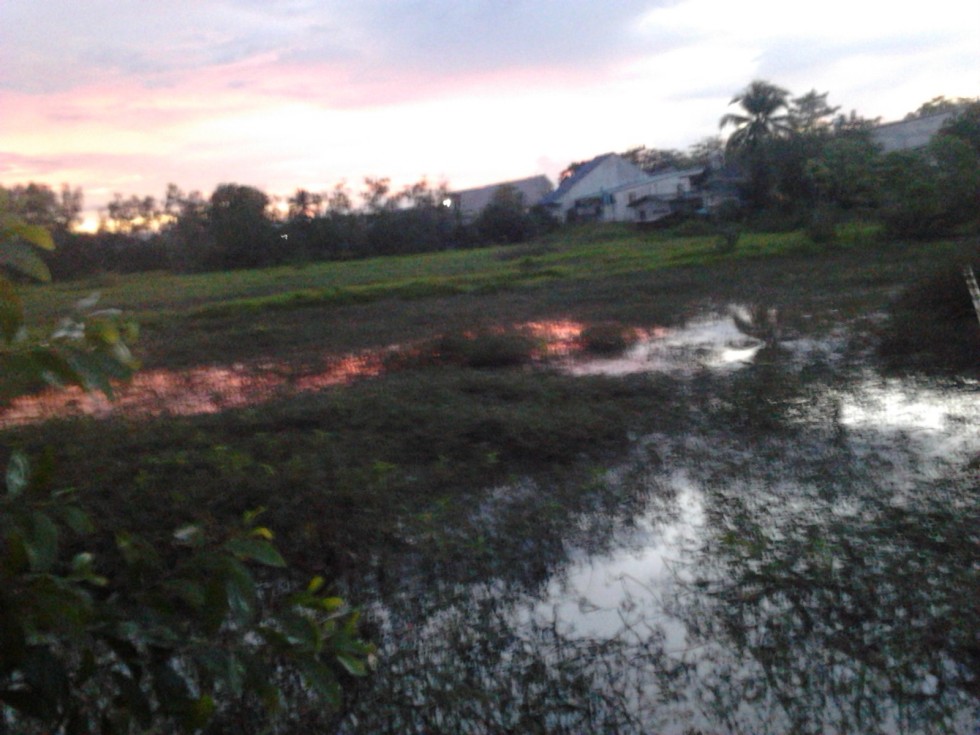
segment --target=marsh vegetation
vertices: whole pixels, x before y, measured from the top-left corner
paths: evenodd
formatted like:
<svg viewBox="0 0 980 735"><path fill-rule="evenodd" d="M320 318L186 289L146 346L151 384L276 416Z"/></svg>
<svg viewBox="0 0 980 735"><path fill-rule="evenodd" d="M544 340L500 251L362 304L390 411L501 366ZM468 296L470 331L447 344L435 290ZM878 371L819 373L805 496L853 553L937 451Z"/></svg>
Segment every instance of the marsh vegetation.
<svg viewBox="0 0 980 735"><path fill-rule="evenodd" d="M297 580L321 575L346 599L362 605L365 635L379 645L377 670L368 678L346 684L343 709L325 715L313 705L283 715L282 732L959 733L976 726L980 688L976 631L980 628L979 337L976 318L957 323L958 354L975 356L952 366L922 328L909 363L880 348L912 334L905 324L950 317L914 296L916 284L943 266L977 258L976 241L884 245L858 227L831 251L800 234L742 234L736 254L718 253L713 237L673 238L615 228L588 228L524 246L207 276L137 276L32 289L25 298L31 311L51 315L92 287L141 321L144 371L228 366L285 372L288 386L340 356L371 351L388 355L378 370L325 390L271 390L258 401L195 415L110 413L102 417L68 415L4 431L4 446L55 447L58 472L110 540L115 529L135 529L150 539L190 523L229 524L259 506ZM529 324L577 324L581 355L548 355Z"/></svg>

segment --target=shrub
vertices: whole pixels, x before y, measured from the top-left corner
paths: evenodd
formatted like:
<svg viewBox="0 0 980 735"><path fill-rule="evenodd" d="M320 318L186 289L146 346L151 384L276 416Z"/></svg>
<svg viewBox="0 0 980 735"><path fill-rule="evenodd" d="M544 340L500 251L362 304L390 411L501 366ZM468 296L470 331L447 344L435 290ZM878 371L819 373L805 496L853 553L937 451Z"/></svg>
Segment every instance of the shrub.
<svg viewBox="0 0 980 735"><path fill-rule="evenodd" d="M955 231L958 227L976 219L980 205L980 174L977 155L967 143L952 136L941 136L932 142L927 149L920 151L896 151L886 157L882 219L888 236L901 238L926 239L945 235Z"/></svg>
<svg viewBox="0 0 980 735"><path fill-rule="evenodd" d="M722 227L719 232L716 242L715 251L721 254L729 254L734 252L741 235L741 229L733 224L729 224Z"/></svg>
<svg viewBox="0 0 980 735"><path fill-rule="evenodd" d="M421 349L418 358L422 363L452 365L474 368L496 368L511 367L526 364L532 360L536 345L533 339L522 333L510 331L485 331L474 334L448 334L440 337Z"/></svg>
<svg viewBox="0 0 980 735"><path fill-rule="evenodd" d="M316 577L305 590L286 597L271 594L268 584L287 565L271 541L272 531L255 523L258 512L246 513L240 527L215 527L202 523L185 524L172 533L154 527L152 540L110 525L99 528L94 517L78 503L72 491L57 487L50 450L34 463L20 450L8 454L0 508L0 728L4 732L197 732L229 710L253 709L257 720L271 719L286 700L318 698L318 706L337 711L342 699L341 676L365 674L372 647L358 639L356 614L341 599L323 594L324 581ZM0 199L0 394L18 394L19 377L38 377L112 395L111 378L126 377L136 365L125 343L135 335L110 312L91 311L95 299L84 299L45 342L33 342L26 334L21 303L4 271L13 271L41 281L51 276L31 246L51 250L54 244L46 231L5 213ZM261 578L249 568L256 564L269 568ZM290 687L294 680L303 682L296 697Z"/></svg>
<svg viewBox="0 0 980 735"><path fill-rule="evenodd" d="M814 243L822 245L830 245L838 242L838 213L832 206L822 205L814 208L810 215L806 230L806 234Z"/></svg>
<svg viewBox="0 0 980 735"><path fill-rule="evenodd" d="M878 349L879 356L894 369L914 367L958 372L980 370L980 326L961 267L950 265L931 276L922 279L906 288L891 306Z"/></svg>
<svg viewBox="0 0 980 735"><path fill-rule="evenodd" d="M588 326L582 332L580 337L584 351L591 354L602 355L614 355L622 353L635 341L635 330L617 323L601 323Z"/></svg>
<svg viewBox="0 0 980 735"><path fill-rule="evenodd" d="M674 236L681 237L701 237L713 235L717 233L717 227L707 220L700 218L691 218L683 221L671 228L671 232Z"/></svg>

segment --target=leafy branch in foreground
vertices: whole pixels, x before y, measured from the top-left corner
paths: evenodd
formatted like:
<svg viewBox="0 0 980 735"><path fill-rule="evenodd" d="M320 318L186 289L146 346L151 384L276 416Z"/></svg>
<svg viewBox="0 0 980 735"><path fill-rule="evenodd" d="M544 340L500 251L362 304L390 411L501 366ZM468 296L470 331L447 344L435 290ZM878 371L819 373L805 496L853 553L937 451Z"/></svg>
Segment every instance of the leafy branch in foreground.
<svg viewBox="0 0 980 735"><path fill-rule="evenodd" d="M32 339L24 321L23 305L10 277L27 278L44 282L50 281L50 272L35 250L52 250L54 246L51 236L44 228L26 223L0 209L0 368L4 377L0 381L0 400L6 400L34 389L40 384L77 385L87 390L99 390L112 397L112 379L126 379L138 365L126 344L137 337L137 328L133 322L122 319L117 310L97 309L98 293L79 301L72 313L63 318L53 331L43 339Z"/></svg>
<svg viewBox="0 0 980 735"><path fill-rule="evenodd" d="M374 648L358 636L358 614L340 599L323 593L324 583L319 577L298 593L282 595L277 584L286 567L268 528L257 524L258 512L247 513L234 529L212 529L198 524L180 527L161 544L124 531L115 531L114 542L100 537L95 523L72 492L56 488L51 450L34 462L17 450L9 454L4 494L0 496L0 732L127 733L167 730L199 731L229 712L245 710L268 719L304 698L327 710L340 709L343 677L366 675ZM86 301L43 342L29 339L21 303L10 280L0 274L0 393L11 398L39 381L72 384L112 394L110 379L127 376L136 366L125 341L136 334L111 311L93 312L94 299ZM0 212L0 264L7 271L46 281L48 271L34 250L54 246L46 232ZM102 548L102 560L89 549Z"/></svg>

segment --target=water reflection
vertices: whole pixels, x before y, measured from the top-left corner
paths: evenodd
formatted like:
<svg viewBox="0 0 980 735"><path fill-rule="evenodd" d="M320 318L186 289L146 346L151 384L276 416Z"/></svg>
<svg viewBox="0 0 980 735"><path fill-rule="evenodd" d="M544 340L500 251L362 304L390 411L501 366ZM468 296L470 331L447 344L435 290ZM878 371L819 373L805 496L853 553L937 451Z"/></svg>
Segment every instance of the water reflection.
<svg viewBox="0 0 980 735"><path fill-rule="evenodd" d="M692 421L689 432L647 436L633 463L606 477L644 482L647 500L629 525L598 550L571 538L544 585L535 593L517 593L506 583L449 586L421 625L409 630L386 627L386 664L354 707L341 732L466 732L781 733L974 733L980 725L980 514L980 396L973 385L885 381L861 372L844 382L799 382L777 391L780 416L770 423L733 424L728 409L759 365L743 372L704 378L688 387ZM441 592L416 589L415 604Z"/></svg>
<svg viewBox="0 0 980 735"><path fill-rule="evenodd" d="M324 356L322 367L297 370L285 361L266 361L258 364L200 367L177 371L159 369L139 371L127 384L114 383L115 397L111 402L100 394L87 393L78 388L51 388L34 395L19 397L6 406L0 406L0 427L14 426L74 415L106 416L112 413L124 413L132 415L193 415L214 413L252 405L287 395L321 390L363 378L377 377L394 363L392 358L420 349L418 345L405 344L340 356ZM571 320L552 320L513 325L509 329L533 337L538 346L534 357L543 360L570 355L582 350L581 336L585 325Z"/></svg>

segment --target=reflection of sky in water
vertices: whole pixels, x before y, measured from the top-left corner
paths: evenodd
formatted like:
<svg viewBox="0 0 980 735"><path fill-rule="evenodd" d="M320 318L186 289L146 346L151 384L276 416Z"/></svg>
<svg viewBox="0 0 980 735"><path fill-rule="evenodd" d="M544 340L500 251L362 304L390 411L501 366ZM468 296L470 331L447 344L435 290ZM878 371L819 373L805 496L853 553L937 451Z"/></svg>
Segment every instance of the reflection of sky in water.
<svg viewBox="0 0 980 735"><path fill-rule="evenodd" d="M665 637L664 652L690 659L692 645L701 646L714 663L698 662L698 676L715 676L719 660L737 666L726 674L738 679L738 658L707 641L690 640L683 622L674 616L669 599L686 580L697 549L705 540L703 521L705 490L685 472L683 464L671 467L669 483L677 493L678 515L659 520L656 511L626 532L618 548L602 555L572 554L570 566L549 583L543 597L520 615L546 620L552 615L568 636L614 636L624 631L624 621L652 620ZM867 473L860 482L896 507L914 499L980 453L980 384L964 381L944 385L923 380L884 379L868 371L831 393L837 412L820 414L818 408L805 403L794 421L827 434L828 418L837 421L847 449L841 449L835 482L849 472ZM620 358L569 362L571 374L619 374L668 370L685 375L704 368L726 372L750 364L762 343L741 334L728 318L700 321L670 334L643 341ZM814 449L787 441L776 457L777 466L759 467L744 480L733 479L722 494L746 502L763 530L776 544L782 544L782 523L835 522L833 518L857 517L873 508L845 492L821 508L820 488L799 475L793 465ZM742 723L750 723L763 711L768 719L758 732L779 732L779 704L766 695L755 707L734 703ZM795 363L814 355L833 358L834 344L799 340L780 343ZM980 732L976 711L963 710L952 719L952 732ZM708 695L695 676L687 688L679 711ZM933 672L922 670L919 691L935 695L938 680ZM886 714L882 732L924 732L915 725L903 730L892 714ZM695 462L713 462L714 452L703 445L694 454ZM697 717L685 721L711 730L713 720ZM847 565L837 558L832 568L847 573ZM939 559L933 561L937 575L945 570Z"/></svg>
<svg viewBox="0 0 980 735"><path fill-rule="evenodd" d="M678 473L670 480L676 494L677 516L663 522L656 513L636 521L636 528L630 530L628 544L607 554L592 556L582 554L574 555L568 569L558 578L552 580L534 614L548 618L555 611L557 618L568 626L566 633L575 636L602 636L615 634L622 625L621 612L626 607L634 613L655 603L658 593L675 575L674 565L697 536L697 527L701 522L701 498L685 475ZM667 623L668 649L680 650L685 647L683 626Z"/></svg>
<svg viewBox="0 0 980 735"><path fill-rule="evenodd" d="M690 371L700 367L724 368L748 362L762 346L761 342L740 333L731 319L712 317L706 319L694 321L682 328L660 332L635 344L621 356L610 358L600 358L573 362L568 365L569 372L576 375L624 375L632 373L652 371Z"/></svg>
<svg viewBox="0 0 980 735"><path fill-rule="evenodd" d="M849 394L840 395L840 423L849 430L905 437L918 442L923 458L939 461L976 450L979 430L977 424L980 419L980 385L975 381L964 381L956 390L923 383L918 384L895 379L884 380L868 378Z"/></svg>
<svg viewBox="0 0 980 735"><path fill-rule="evenodd" d="M764 344L761 340L741 332L730 315L713 314L690 321L683 327L667 330L656 330L650 335L642 339L620 356L609 358L573 359L566 364L567 371L574 375L623 375L645 372L671 372L675 374L688 374L704 368L719 371L733 370L751 363ZM831 343L802 338L780 340L780 345L798 360L818 354L828 354L835 346ZM732 306L730 311L742 313L742 307Z"/></svg>

